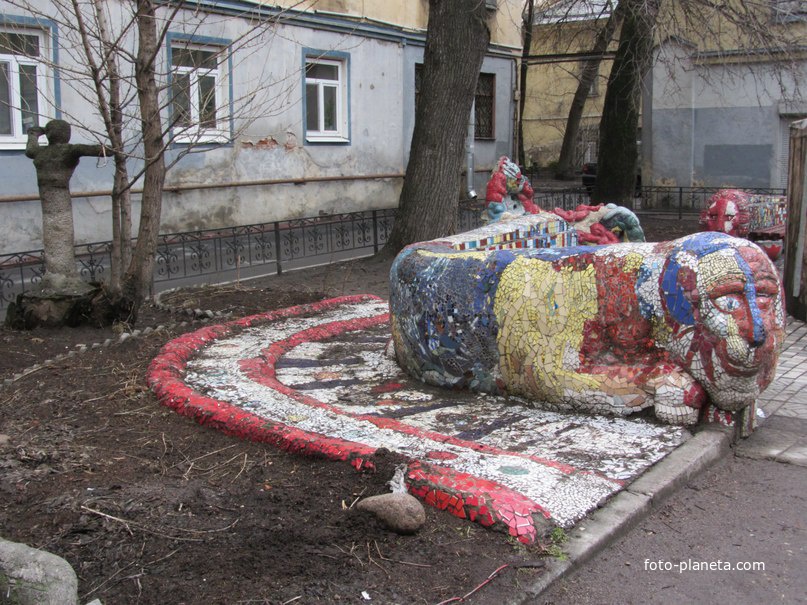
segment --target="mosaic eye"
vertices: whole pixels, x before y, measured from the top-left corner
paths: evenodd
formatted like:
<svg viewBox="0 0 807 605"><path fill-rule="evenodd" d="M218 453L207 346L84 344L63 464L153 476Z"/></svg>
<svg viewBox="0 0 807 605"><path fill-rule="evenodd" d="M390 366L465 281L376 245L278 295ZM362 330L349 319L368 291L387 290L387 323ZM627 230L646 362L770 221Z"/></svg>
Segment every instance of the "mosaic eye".
<svg viewBox="0 0 807 605"><path fill-rule="evenodd" d="M713 302L718 309L727 313L737 310L741 305L739 297L735 295L724 295L713 300Z"/></svg>
<svg viewBox="0 0 807 605"><path fill-rule="evenodd" d="M767 294L758 292L756 301L757 305L760 309L766 309L773 304L773 297Z"/></svg>

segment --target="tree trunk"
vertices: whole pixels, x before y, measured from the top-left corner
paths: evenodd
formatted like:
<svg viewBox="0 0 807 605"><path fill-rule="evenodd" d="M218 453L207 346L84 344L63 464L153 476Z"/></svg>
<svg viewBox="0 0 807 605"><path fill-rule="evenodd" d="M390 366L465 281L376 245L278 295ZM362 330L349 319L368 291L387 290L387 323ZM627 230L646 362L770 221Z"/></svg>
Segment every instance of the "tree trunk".
<svg viewBox="0 0 807 605"><path fill-rule="evenodd" d="M518 162L524 170L526 167L526 153L524 144L523 127L524 113L526 101L526 95L528 76L528 69L527 58L531 50L534 13L534 0L526 0L527 4L524 22L522 58L520 66L519 101L518 128Z"/></svg>
<svg viewBox="0 0 807 605"><path fill-rule="evenodd" d="M639 123L642 79L652 61L653 32L661 0L623 0L618 7L625 9L620 37L620 41L609 78L600 127L597 179L592 198L596 202L612 202L622 205L631 206L632 202L638 163L638 147L637 142Z"/></svg>
<svg viewBox="0 0 807 605"><path fill-rule="evenodd" d="M490 38L485 3L478 0L430 0L428 29L424 58L423 76L408 164L394 227L382 254L392 255L408 244L450 234L455 231L459 198L459 186L466 134L480 69Z"/></svg>
<svg viewBox="0 0 807 605"><path fill-rule="evenodd" d="M108 85L108 99L104 97L104 87L97 75L95 88L101 105L101 111L111 146L116 151L113 158L115 166L112 191L112 246L110 276L108 287L110 295L115 299L120 296L124 269L128 266L131 256L131 213L130 186L126 155L124 154L123 119L120 84L121 78L117 60L117 51L106 16L106 8L102 0L94 0L94 5L98 36L103 48L101 67L106 71L106 78ZM88 47L85 52L89 58L93 55ZM75 9L77 16L81 14L77 3ZM89 34L85 34L85 40L89 40Z"/></svg>
<svg viewBox="0 0 807 605"><path fill-rule="evenodd" d="M555 178L563 180L569 180L573 178L576 167L574 164L576 147L580 124L586 102L593 84L598 74L600 65L602 60L601 56L607 49L621 20L623 11L619 8L621 4L612 12L603 28L599 30L592 49L592 58L585 61L578 85L570 107Z"/></svg>
<svg viewBox="0 0 807 605"><path fill-rule="evenodd" d="M123 301L128 304L131 320L136 321L138 309L149 293L152 281L161 212L162 192L165 178L164 145L157 84L155 77L155 60L158 49L158 39L155 15L155 4L150 0L137 0L135 17L138 31L138 46L135 67L135 78L137 85L145 163L139 230L130 264L124 276L122 289Z"/></svg>

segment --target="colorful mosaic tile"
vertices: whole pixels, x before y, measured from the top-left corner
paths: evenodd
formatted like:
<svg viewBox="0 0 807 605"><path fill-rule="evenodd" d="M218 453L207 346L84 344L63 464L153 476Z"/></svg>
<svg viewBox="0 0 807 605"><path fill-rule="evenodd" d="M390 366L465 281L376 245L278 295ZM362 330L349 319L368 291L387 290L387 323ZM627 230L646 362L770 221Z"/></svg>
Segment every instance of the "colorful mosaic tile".
<svg viewBox="0 0 807 605"><path fill-rule="evenodd" d="M432 505L456 515L505 532L524 542L533 542L551 523L569 527L689 437L687 431L646 421L563 414L537 409L524 400L431 388L410 379L388 354L389 330L387 304L373 297L347 297L248 318L185 335L166 345L149 370L148 380L161 402L209 426L295 452L349 461L357 468L372 467L372 456L378 447L402 454L408 461L405 479L409 491Z"/></svg>
<svg viewBox="0 0 807 605"><path fill-rule="evenodd" d="M739 237L745 237L757 243L768 255L774 261L778 259L782 253L786 228L787 200L785 196L751 194L741 190L720 190L709 199L700 216L700 225L706 230L720 232Z"/></svg>
<svg viewBox="0 0 807 605"><path fill-rule="evenodd" d="M569 224L564 226L566 242L549 244L500 246L494 249L521 248L541 248L553 245L600 244L616 243L621 241L644 242L645 238L637 216L630 209L613 204L579 205L574 211L557 208L550 212L545 212L534 203L532 187L517 165L508 157L502 156L493 170L486 189L486 208L482 216L483 221L494 224L516 220L526 215L544 214L556 222L559 217ZM468 242L468 248L478 248L475 242Z"/></svg>
<svg viewBox="0 0 807 605"><path fill-rule="evenodd" d="M706 403L713 403L719 410L736 412L752 404L772 379L784 334L784 313L779 278L771 262L759 248L748 241L716 233L702 233L666 243L484 251L457 250L462 240L478 241L482 229L444 240L411 245L398 256L391 269L391 323L397 361L412 375L433 385L523 396L548 409L627 415L651 407L658 418L673 424L695 424ZM522 217L520 221L541 220L535 215Z"/></svg>

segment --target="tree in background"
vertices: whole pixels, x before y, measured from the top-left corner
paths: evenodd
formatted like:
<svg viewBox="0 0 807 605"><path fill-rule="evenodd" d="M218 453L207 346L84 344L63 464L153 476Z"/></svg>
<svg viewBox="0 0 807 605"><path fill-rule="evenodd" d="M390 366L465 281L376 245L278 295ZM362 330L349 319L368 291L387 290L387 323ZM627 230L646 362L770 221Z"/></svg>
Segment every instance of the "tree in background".
<svg viewBox="0 0 807 605"><path fill-rule="evenodd" d="M424 57L421 94L417 105L409 160L393 229L381 255L393 255L410 243L431 239L455 232L459 193L459 180L462 165L465 139L479 74L490 39L485 2L478 0L430 0L427 36Z"/></svg>
<svg viewBox="0 0 807 605"><path fill-rule="evenodd" d="M556 176L568 179L577 168L575 154L578 135L579 115L587 100L590 78L596 77L595 64L606 54L608 33L613 28L613 38L619 41L622 54L614 63L606 92L609 108L603 112L599 141L606 145L599 150L598 183L603 179L618 178L621 184L614 190L615 183L602 183L599 200L618 201L632 198L637 170L634 154L638 157L639 109L643 79L655 62L663 68L673 86L681 57L663 52L663 41L678 40L690 47L707 51L724 69L711 77L714 86L743 76L742 69L765 62L766 73L775 77L781 90L792 96L795 60L803 50L804 28L798 29L798 23L803 21L803 3L786 0L740 0L716 3L711 0L627 0L612 3L606 0L562 0L551 4L538 15L543 24L541 42L556 36L559 45L567 45L552 61L576 64L581 54L570 49L579 47L579 35L594 34L580 72L564 129L564 138ZM630 12L632 23L627 27L621 24L621 16ZM611 17L604 27L597 24L609 12ZM532 64L541 59L540 55L530 55ZM646 53L646 58L635 54Z"/></svg>
<svg viewBox="0 0 807 605"><path fill-rule="evenodd" d="M522 57L520 65L519 96L519 106L517 132L518 149L517 151L518 163L523 167L527 166L523 132L523 118L526 102L526 94L529 68L528 59L531 51L535 4L534 0L526 0L523 14L522 37L523 41L522 52Z"/></svg>
<svg viewBox="0 0 807 605"><path fill-rule="evenodd" d="M594 202L610 202L629 207L632 203L638 159L639 120L641 113L642 79L652 64L652 53L654 42L654 29L660 6L661 0L620 0L617 10L623 13L619 44L609 78L605 96L602 119L600 124L597 180L591 197Z"/></svg>
<svg viewBox="0 0 807 605"><path fill-rule="evenodd" d="M565 180L573 178L575 170L575 149L586 101L589 96L593 83L598 75L602 58L613 38L619 26L622 16L622 10L613 11L613 5L609 2L603 6L603 13L609 12L606 22L597 33L590 57L585 60L578 84L570 106L558 163L555 173L555 178Z"/></svg>

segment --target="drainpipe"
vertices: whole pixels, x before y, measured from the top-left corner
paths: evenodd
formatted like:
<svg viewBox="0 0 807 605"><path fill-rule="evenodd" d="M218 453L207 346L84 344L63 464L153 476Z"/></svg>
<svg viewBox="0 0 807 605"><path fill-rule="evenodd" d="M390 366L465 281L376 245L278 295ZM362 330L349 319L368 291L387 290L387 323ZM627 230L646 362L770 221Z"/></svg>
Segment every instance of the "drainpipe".
<svg viewBox="0 0 807 605"><path fill-rule="evenodd" d="M466 138L466 162L467 160L466 189L468 199L475 200L479 196L474 189L474 144L475 122L475 101L472 105L469 119L468 132Z"/></svg>

